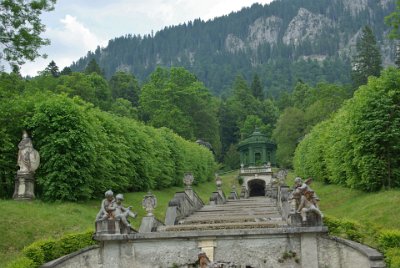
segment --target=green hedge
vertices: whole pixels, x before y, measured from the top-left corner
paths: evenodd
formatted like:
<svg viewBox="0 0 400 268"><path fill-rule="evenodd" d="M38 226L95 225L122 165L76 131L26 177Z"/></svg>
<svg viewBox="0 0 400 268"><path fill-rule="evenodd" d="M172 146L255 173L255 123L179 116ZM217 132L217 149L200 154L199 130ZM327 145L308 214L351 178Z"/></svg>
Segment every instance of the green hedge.
<svg viewBox="0 0 400 268"><path fill-rule="evenodd" d="M400 248L400 230L385 230L380 232L378 239L379 246L384 250L386 250L390 248Z"/></svg>
<svg viewBox="0 0 400 268"><path fill-rule="evenodd" d="M376 226L370 224L364 225L352 220L335 218L327 215L324 219L324 223L329 229L329 233L332 235L341 237L347 239L366 244L379 250L384 253L386 264L387 262L389 268L400 268L400 230L384 230Z"/></svg>
<svg viewBox="0 0 400 268"><path fill-rule="evenodd" d="M392 268L400 268L400 247L395 247L397 248L392 248L388 249L385 253L385 260L389 267Z"/></svg>
<svg viewBox="0 0 400 268"><path fill-rule="evenodd" d="M316 125L304 138L297 147L294 158L294 165L295 171L299 176L306 177L310 176L317 180L343 185L349 187L366 191L375 191L385 188L400 187L400 149L398 145L400 141L400 131L399 127L400 117L400 109L398 104L400 100L400 70L393 68L387 68L379 78L370 77L367 85L361 87L354 93L354 97L346 101L342 107L329 119Z"/></svg>
<svg viewBox="0 0 400 268"><path fill-rule="evenodd" d="M0 197L12 195L14 183L12 179L16 172L17 145L21 137L21 130L27 128L32 136L34 146L41 154L41 164L35 175L37 182L37 194L41 199L51 201L58 200L79 201L102 195L108 188L117 192L143 191L181 185L183 174L189 171L193 173L197 183L212 179L216 165L213 155L207 148L183 139L168 129L157 129L132 119L117 116L100 110L76 97L72 99L64 95L57 95L50 93L35 92L25 95L15 95L10 102L0 105L0 115L4 114L0 121L4 127L0 131L0 145L4 144L0 156L0 180L5 186L6 192L0 191ZM14 118L8 121L4 118Z"/></svg>
<svg viewBox="0 0 400 268"><path fill-rule="evenodd" d="M97 243L92 239L93 231L87 231L83 233L68 234L64 236L57 240L51 239L43 240L39 240L31 244L23 249L23 256L10 263L6 268L19 268L38 267L43 264L50 261L79 250Z"/></svg>

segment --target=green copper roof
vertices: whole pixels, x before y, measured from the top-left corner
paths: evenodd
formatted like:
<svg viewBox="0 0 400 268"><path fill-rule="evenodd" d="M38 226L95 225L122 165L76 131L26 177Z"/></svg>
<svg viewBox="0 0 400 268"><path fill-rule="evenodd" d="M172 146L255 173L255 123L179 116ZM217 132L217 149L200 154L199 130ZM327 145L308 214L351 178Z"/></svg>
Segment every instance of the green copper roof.
<svg viewBox="0 0 400 268"><path fill-rule="evenodd" d="M256 128L256 129L250 136L239 143L238 148L243 147L247 145L254 144L266 144L275 145L267 136L263 134Z"/></svg>

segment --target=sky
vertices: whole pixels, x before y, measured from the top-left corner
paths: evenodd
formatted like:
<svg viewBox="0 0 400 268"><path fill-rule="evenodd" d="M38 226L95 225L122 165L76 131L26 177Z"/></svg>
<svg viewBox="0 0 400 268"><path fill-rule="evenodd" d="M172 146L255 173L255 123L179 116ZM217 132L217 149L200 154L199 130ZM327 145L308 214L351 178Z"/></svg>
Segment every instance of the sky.
<svg viewBox="0 0 400 268"><path fill-rule="evenodd" d="M212 19L250 6L254 3L267 4L273 0L143 0L89 0L57 0L54 11L43 13L41 17L42 23L46 25L46 30L42 37L50 39L51 45L43 47L40 52L48 55L47 59L38 59L33 62L28 62L22 66L20 74L34 76L45 68L51 60L55 61L60 70L73 62L86 55L88 51L94 51L97 46L105 47L110 39L128 34L150 34L152 30L155 33L166 26L175 25L199 18L206 20Z"/></svg>

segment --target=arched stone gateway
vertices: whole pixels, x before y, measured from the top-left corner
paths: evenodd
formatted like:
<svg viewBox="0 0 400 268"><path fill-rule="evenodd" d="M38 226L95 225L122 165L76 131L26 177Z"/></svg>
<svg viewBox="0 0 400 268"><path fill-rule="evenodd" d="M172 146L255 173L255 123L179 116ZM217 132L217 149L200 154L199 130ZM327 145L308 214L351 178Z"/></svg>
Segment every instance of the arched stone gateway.
<svg viewBox="0 0 400 268"><path fill-rule="evenodd" d="M265 191L266 183L264 180L260 179L253 179L248 181L249 197L261 196L265 196Z"/></svg>

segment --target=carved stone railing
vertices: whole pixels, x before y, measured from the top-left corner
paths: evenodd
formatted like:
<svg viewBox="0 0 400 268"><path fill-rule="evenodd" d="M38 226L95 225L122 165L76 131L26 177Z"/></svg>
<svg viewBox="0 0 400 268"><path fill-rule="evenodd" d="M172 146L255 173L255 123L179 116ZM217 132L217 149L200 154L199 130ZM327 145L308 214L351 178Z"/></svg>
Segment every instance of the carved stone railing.
<svg viewBox="0 0 400 268"><path fill-rule="evenodd" d="M267 167L242 167L240 170L240 175L244 175L261 174L271 174L272 172L272 170L270 166L265 166Z"/></svg>
<svg viewBox="0 0 400 268"><path fill-rule="evenodd" d="M290 194L289 186L283 185L279 185L276 189L275 193L276 195L278 210L279 210L281 214L283 219L287 221L289 216L290 209L290 205L288 202Z"/></svg>
<svg viewBox="0 0 400 268"><path fill-rule="evenodd" d="M225 195L222 190L221 192L219 189L219 191L213 192L209 200L210 200L210 205L215 205L222 204L226 203L226 199Z"/></svg>
<svg viewBox="0 0 400 268"><path fill-rule="evenodd" d="M142 218L142 221L139 229L139 233L143 233L156 232L158 227L163 226L165 225L153 215L150 216L146 216Z"/></svg>
<svg viewBox="0 0 400 268"><path fill-rule="evenodd" d="M249 196L249 192L246 186L244 185L242 185L240 195L240 199L247 199Z"/></svg>
<svg viewBox="0 0 400 268"><path fill-rule="evenodd" d="M165 225L174 225L178 224L180 220L190 215L204 206L203 202L197 194L191 189L188 189L183 192L177 192L169 203L168 206L165 219Z"/></svg>
<svg viewBox="0 0 400 268"><path fill-rule="evenodd" d="M229 200L236 200L240 198L238 196L236 190L231 190L231 191L228 197Z"/></svg>

